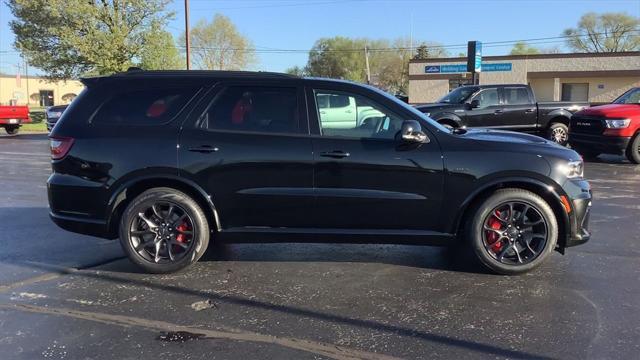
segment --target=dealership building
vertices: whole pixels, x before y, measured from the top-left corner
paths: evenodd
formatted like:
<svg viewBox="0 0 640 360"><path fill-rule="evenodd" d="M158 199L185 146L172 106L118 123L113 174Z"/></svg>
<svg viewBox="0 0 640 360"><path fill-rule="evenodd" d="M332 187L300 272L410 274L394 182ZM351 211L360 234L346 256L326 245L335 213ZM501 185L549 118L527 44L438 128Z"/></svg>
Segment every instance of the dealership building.
<svg viewBox="0 0 640 360"><path fill-rule="evenodd" d="M586 101L596 104L610 102L630 88L640 86L640 52L621 52L617 53L575 53L497 56L485 56L482 60L482 71L479 77L480 84L530 84L539 101ZM423 60L411 60L409 66L409 103L421 103L434 102L456 87L472 83L471 74L466 72L466 57L457 58L435 58Z"/></svg>
<svg viewBox="0 0 640 360"><path fill-rule="evenodd" d="M68 104L81 92L84 86L80 81L74 80L61 80L51 81L45 78L37 76L25 76L0 74L0 105L28 105L32 107L43 107L55 105Z"/></svg>

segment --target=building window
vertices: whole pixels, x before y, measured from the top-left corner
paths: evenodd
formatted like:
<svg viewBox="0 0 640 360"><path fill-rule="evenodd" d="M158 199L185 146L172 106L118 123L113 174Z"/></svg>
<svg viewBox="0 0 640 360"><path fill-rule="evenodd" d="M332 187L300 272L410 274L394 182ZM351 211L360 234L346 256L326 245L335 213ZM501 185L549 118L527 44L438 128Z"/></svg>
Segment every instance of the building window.
<svg viewBox="0 0 640 360"><path fill-rule="evenodd" d="M589 97L589 83L562 83L562 92L561 101L588 101Z"/></svg>
<svg viewBox="0 0 640 360"><path fill-rule="evenodd" d="M54 92L51 90L40 90L39 93L39 102L40 106L44 107L53 106L54 104Z"/></svg>

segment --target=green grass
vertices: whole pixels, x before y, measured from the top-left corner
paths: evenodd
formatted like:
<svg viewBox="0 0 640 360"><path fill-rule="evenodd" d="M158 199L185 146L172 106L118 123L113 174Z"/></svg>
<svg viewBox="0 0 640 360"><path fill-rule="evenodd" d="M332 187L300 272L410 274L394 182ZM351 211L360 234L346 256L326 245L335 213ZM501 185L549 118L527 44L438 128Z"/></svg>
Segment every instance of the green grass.
<svg viewBox="0 0 640 360"><path fill-rule="evenodd" d="M33 122L35 123L31 123L23 124L21 128L20 127L20 132L27 133L46 133L47 131L46 124L45 122L41 122L37 123Z"/></svg>

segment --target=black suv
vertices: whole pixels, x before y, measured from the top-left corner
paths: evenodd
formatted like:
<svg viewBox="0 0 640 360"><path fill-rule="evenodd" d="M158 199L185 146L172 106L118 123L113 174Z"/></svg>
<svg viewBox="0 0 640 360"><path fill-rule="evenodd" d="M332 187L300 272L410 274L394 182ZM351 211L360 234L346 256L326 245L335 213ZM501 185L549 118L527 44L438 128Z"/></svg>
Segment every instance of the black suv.
<svg viewBox="0 0 640 360"><path fill-rule="evenodd" d="M374 242L443 245L465 242L482 264L498 273L518 274L536 267L555 249L560 251L589 240L587 226L591 197L590 185L583 178L583 163L577 153L536 136L502 131L447 129L396 98L374 88L345 81L297 77L270 73L178 71L168 72L131 71L113 76L83 79L86 88L69 107L51 133L52 174L47 183L52 220L66 230L107 238L118 238L131 260L149 272L164 273L178 270L198 261L211 241L350 242Z"/></svg>

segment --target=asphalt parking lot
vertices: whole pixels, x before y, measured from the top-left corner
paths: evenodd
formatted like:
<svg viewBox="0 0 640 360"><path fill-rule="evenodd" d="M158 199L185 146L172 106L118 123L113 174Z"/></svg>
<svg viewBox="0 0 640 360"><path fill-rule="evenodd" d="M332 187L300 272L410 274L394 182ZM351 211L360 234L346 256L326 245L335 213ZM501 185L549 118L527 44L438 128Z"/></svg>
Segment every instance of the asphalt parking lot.
<svg viewBox="0 0 640 360"><path fill-rule="evenodd" d="M141 274L123 256L118 243L69 233L57 228L48 218L45 181L50 171L47 135L19 135L0 139L0 359L235 359L239 358L294 359L479 358L640 359L640 166L633 166L620 157L608 156L586 165L586 176L591 180L595 198L591 220L592 240L584 246L568 249L567 255L554 254L540 269L520 277L495 276L458 262L450 249L389 245L269 244L218 245L198 263L182 273L164 276Z"/></svg>

